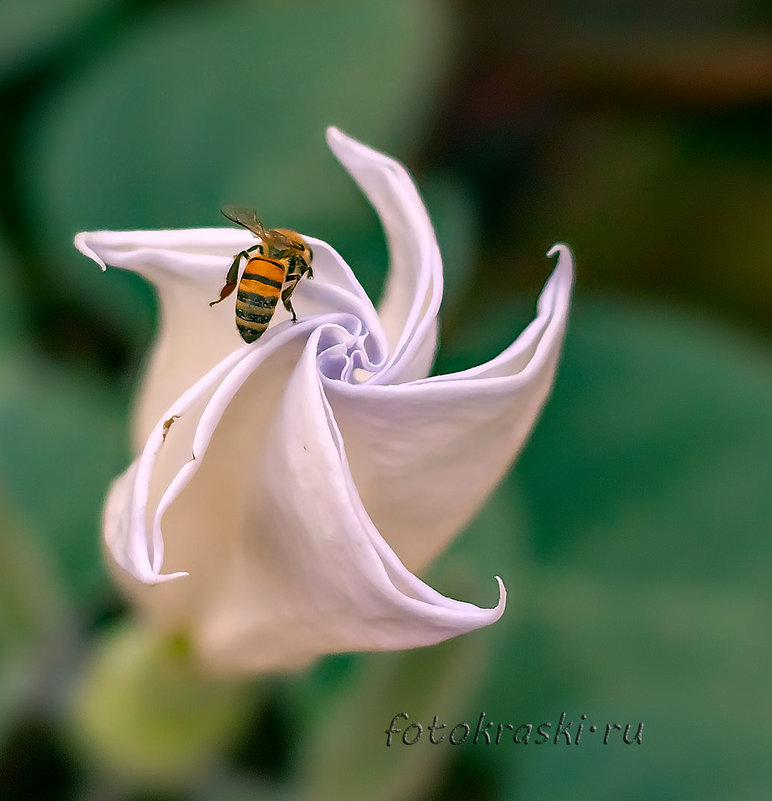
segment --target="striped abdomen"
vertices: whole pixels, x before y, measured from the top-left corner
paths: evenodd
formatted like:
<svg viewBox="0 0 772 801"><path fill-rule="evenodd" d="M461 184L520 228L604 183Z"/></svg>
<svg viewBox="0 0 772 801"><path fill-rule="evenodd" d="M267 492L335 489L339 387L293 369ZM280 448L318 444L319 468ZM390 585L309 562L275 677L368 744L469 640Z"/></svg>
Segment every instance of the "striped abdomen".
<svg viewBox="0 0 772 801"><path fill-rule="evenodd" d="M236 305L236 323L241 337L248 343L255 341L266 329L272 317L279 299L287 267L280 262L256 256L248 261L238 286Z"/></svg>

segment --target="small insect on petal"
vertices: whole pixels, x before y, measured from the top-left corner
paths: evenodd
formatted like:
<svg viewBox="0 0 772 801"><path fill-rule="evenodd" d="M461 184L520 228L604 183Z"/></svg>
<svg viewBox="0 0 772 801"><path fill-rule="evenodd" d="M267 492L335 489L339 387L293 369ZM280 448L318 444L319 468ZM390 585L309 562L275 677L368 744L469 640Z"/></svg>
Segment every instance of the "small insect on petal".
<svg viewBox="0 0 772 801"><path fill-rule="evenodd" d="M179 419L179 415L174 415L164 421L162 435L162 442L165 442L166 438L171 427L175 420Z"/></svg>

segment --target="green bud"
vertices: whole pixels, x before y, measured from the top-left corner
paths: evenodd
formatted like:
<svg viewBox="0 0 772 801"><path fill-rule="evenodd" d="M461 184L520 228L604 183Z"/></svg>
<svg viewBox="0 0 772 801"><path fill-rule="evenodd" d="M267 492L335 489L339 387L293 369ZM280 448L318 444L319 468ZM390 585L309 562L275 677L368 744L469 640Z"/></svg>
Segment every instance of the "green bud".
<svg viewBox="0 0 772 801"><path fill-rule="evenodd" d="M97 646L75 698L75 733L87 758L95 763L96 768L129 784L145 785L182 786L200 779L216 762L224 749L240 731L244 720L246 686L243 682L215 677L204 671L184 637L162 637L138 621L113 628Z"/></svg>

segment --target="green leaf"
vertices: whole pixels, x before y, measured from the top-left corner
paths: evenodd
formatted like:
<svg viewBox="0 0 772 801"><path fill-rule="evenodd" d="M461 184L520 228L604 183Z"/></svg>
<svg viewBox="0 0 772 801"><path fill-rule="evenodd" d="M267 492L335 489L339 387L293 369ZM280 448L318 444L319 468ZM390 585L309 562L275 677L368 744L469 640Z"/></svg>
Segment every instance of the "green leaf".
<svg viewBox="0 0 772 801"><path fill-rule="evenodd" d="M19 341L25 320L26 312L15 272L13 268L13 258L4 240L0 237L0 355L6 355Z"/></svg>
<svg viewBox="0 0 772 801"><path fill-rule="evenodd" d="M540 513L540 537L536 545L541 557L632 577L644 575L731 585L763 576L762 559L772 556L772 541L767 535L767 521L772 518L772 496L766 491L772 458L766 444L772 436L772 372L769 351L727 329L695 317L616 301L599 299L575 308L556 390L531 443L520 473L527 495Z"/></svg>
<svg viewBox="0 0 772 801"><path fill-rule="evenodd" d="M295 758L300 769L301 787L307 796L316 799L386 799L398 797L420 798L424 792L430 793L457 747L448 743L448 735L456 724L468 722L474 734L480 710L470 709L470 700L476 693L489 667L491 644L489 630L481 630L432 647L397 653L335 656L327 658L309 674L291 683L295 710L289 717L292 726L305 731ZM524 533L517 521L517 499L510 486L497 491L481 513L431 569L426 581L445 595L483 605L494 605L497 599L494 575L499 571L517 599L518 542ZM407 745L401 740L406 727L419 722L424 730L416 745ZM403 711L409 718L398 717L394 727L404 730L392 737L392 746L386 746L389 722ZM437 728L435 739L444 738L438 745L430 742L429 728L436 715L445 728ZM408 731L408 741L416 735L416 727ZM464 733L460 728L453 737L460 739Z"/></svg>
<svg viewBox="0 0 772 801"><path fill-rule="evenodd" d="M102 0L4 0L0 13L0 75L4 76L32 63L52 45L68 35L76 24L87 18L90 13L104 4Z"/></svg>
<svg viewBox="0 0 772 801"><path fill-rule="evenodd" d="M73 708L75 731L84 751L101 770L119 776L128 784L162 787L194 786L217 764L224 749L243 725L245 686L243 682L212 677L201 670L185 642L180 639L162 639L139 622L124 624L107 633L92 654L92 660L82 677Z"/></svg>
<svg viewBox="0 0 772 801"><path fill-rule="evenodd" d="M368 655L362 659L358 670L339 686L337 693L328 699L330 705L307 729L298 755L301 766L301 786L307 795L320 801L357 799L379 801L399 797L417 797L432 786L453 749L446 741L486 662L484 642L471 635L432 647L397 653ZM429 727L433 724L435 714L438 718L435 740L445 739L438 745L431 744ZM391 746L386 743L391 722L399 733L392 735ZM412 745L404 743L403 736L410 742L418 735L419 740ZM453 736L458 740L465 734L459 730Z"/></svg>
<svg viewBox="0 0 772 801"><path fill-rule="evenodd" d="M50 662L45 655L50 652L61 655L63 646L72 635L68 606L63 598L55 570L40 547L28 534L27 527L22 524L3 491L0 495L0 627L0 741L13 719L40 689L40 683Z"/></svg>
<svg viewBox="0 0 772 801"><path fill-rule="evenodd" d="M553 735L562 711L573 721L572 738L583 714L603 731L607 723L645 723L643 745L624 745L619 731L608 746L586 730L580 746L507 743L470 752L469 756L494 783L498 797L553 797L570 787L573 795L598 799L641 798L763 797L768 780L768 745L772 740L772 725L762 712L772 661L772 645L767 632L771 597L768 575L772 546L769 536L772 421L772 360L768 349L704 319L631 302L580 296L575 306L554 393L512 478L520 488L529 537L521 550L520 589L514 624L492 626L496 658L477 703L502 723L551 723Z"/></svg>
<svg viewBox="0 0 772 801"><path fill-rule="evenodd" d="M99 542L102 499L109 483L128 463L125 422L128 413L125 399L86 376L66 373L27 352L19 352L15 361L0 362L0 478L10 496L29 522L31 533L56 565L70 591L79 601L91 600L107 586Z"/></svg>
<svg viewBox="0 0 772 801"><path fill-rule="evenodd" d="M443 301L440 322L458 307L464 310L471 287L471 283L477 223L473 201L462 185L448 176L438 175L427 175L425 179L420 179L419 189L424 196L436 233L442 255L444 288Z"/></svg>
<svg viewBox="0 0 772 801"><path fill-rule="evenodd" d="M212 781L198 784L192 791L190 801L312 801L307 795L299 795L296 790L281 783L273 782L250 774L233 776L218 776Z"/></svg>

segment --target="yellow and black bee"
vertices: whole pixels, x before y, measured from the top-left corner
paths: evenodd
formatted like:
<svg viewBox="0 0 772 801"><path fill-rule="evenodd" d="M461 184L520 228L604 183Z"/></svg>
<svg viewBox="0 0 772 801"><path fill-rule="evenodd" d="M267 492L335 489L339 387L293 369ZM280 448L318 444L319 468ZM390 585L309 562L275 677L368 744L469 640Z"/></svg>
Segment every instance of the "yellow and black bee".
<svg viewBox="0 0 772 801"><path fill-rule="evenodd" d="M245 269L239 282L235 310L237 327L242 338L248 343L254 342L266 329L274 313L279 297L295 323L297 318L291 302L291 295L303 275L313 278L311 263L313 256L311 249L298 232L285 229L266 229L252 209L227 206L222 209L223 215L233 222L247 229L261 239L261 243L237 253L229 269L218 299L210 303L210 307L228 297L237 286L238 271L241 260L246 259Z"/></svg>

